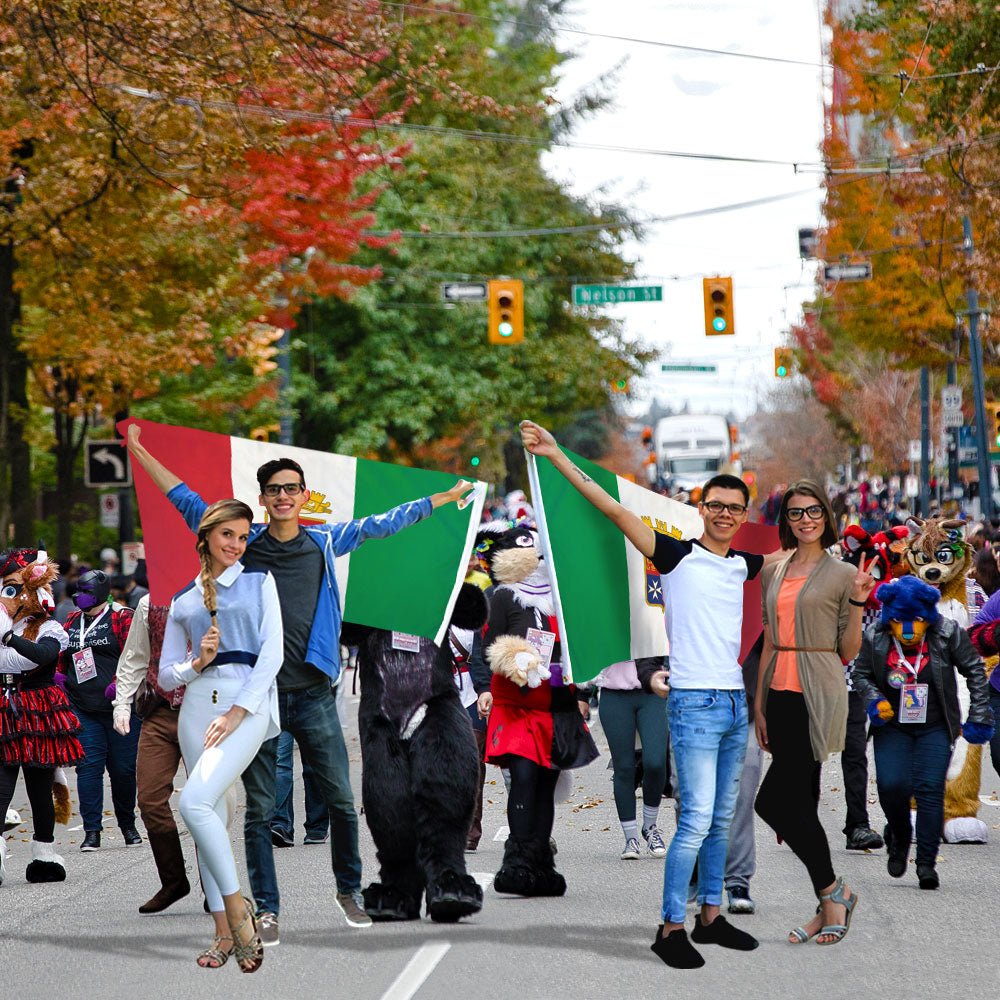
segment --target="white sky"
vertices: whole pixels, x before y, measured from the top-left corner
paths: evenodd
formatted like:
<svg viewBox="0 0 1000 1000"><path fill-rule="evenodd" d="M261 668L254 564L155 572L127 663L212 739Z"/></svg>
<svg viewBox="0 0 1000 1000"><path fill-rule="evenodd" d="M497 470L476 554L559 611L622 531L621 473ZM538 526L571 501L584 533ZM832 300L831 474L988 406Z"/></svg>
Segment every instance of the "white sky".
<svg viewBox="0 0 1000 1000"><path fill-rule="evenodd" d="M584 195L602 188L641 217L667 215L797 191L805 194L769 205L649 227L645 243L628 246L627 254L638 261L638 274L664 287L663 302L605 307L626 321L628 330L664 353L634 389L633 411L642 411L654 396L664 402L690 402L692 409L747 416L773 383L773 347L785 341L784 330L800 316L800 301L810 296L814 267L799 262L797 229L818 224L821 199L819 174L796 174L791 166L737 164L585 150L558 150L547 156L546 168ZM564 66L557 97L563 99L625 59L615 90L615 106L578 128L572 139L578 141L816 163L823 130L821 69L686 52L608 39L559 34L558 45L578 54ZM822 63L818 0L578 0L565 24L581 30ZM704 334L701 276L733 275L736 335L708 338ZM660 361L716 361L719 376L661 374Z"/></svg>

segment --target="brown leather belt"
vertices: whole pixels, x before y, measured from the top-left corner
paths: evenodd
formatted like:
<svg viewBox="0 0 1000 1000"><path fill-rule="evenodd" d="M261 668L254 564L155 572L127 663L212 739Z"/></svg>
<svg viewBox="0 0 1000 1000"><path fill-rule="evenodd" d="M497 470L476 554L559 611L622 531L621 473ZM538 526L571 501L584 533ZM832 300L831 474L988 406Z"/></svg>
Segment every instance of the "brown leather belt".
<svg viewBox="0 0 1000 1000"><path fill-rule="evenodd" d="M837 650L828 648L805 647L789 646L774 646L773 648L777 651L808 652L825 653L837 653Z"/></svg>

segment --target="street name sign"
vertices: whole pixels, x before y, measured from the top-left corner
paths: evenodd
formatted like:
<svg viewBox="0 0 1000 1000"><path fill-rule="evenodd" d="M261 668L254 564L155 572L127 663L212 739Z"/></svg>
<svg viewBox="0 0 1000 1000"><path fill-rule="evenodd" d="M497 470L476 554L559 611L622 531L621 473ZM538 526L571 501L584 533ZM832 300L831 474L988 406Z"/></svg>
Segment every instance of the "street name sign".
<svg viewBox="0 0 1000 1000"><path fill-rule="evenodd" d="M661 372L692 372L717 373L717 366L713 364L673 363L661 364Z"/></svg>
<svg viewBox="0 0 1000 1000"><path fill-rule="evenodd" d="M824 265L824 281L829 282L851 282L871 280L872 276L872 267L871 262L828 264Z"/></svg>
<svg viewBox="0 0 1000 1000"><path fill-rule="evenodd" d="M487 282L482 282L450 282L441 284L441 296L446 302L469 301L487 301Z"/></svg>
<svg viewBox="0 0 1000 1000"><path fill-rule="evenodd" d="M608 285L572 285L573 305L592 305L653 302L662 302L662 286Z"/></svg>

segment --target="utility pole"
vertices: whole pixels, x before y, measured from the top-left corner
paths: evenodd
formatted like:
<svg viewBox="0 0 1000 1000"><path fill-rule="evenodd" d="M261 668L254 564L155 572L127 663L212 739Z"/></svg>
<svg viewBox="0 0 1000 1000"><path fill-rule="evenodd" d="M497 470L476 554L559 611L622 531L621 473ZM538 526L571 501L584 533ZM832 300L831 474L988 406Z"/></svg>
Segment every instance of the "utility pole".
<svg viewBox="0 0 1000 1000"><path fill-rule="evenodd" d="M927 366L922 366L920 370L920 403L921 425L920 476L919 499L920 517L927 518L930 507L929 473L930 459L930 399L929 370Z"/></svg>
<svg viewBox="0 0 1000 1000"><path fill-rule="evenodd" d="M967 295L967 312L969 327L970 354L976 418L979 483L979 494L982 516L987 520L993 516L992 476L986 420L983 352L978 327L980 312L977 292L974 282L970 279ZM963 245L967 260L971 263L974 252L973 230L970 218L967 214L963 219Z"/></svg>
<svg viewBox="0 0 1000 1000"><path fill-rule="evenodd" d="M953 427L948 429L948 471L949 499L958 500L960 495L957 491L959 484L959 458L958 454L959 442L959 432L958 428ZM947 386L957 386L957 363L953 360L947 365ZM957 342L955 353L957 357L960 341Z"/></svg>

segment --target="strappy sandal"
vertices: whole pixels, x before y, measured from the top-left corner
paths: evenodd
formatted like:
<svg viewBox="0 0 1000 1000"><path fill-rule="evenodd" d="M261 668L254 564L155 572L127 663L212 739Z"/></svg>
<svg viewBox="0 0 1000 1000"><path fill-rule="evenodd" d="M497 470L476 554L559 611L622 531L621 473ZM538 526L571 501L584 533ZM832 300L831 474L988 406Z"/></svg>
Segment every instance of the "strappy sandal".
<svg viewBox="0 0 1000 1000"><path fill-rule="evenodd" d="M237 962L242 973L253 973L261 967L263 959L263 945L257 929L257 925L251 902L244 897L246 907L245 916L238 926L234 927L230 925L233 941L232 956ZM241 943L240 934L249 921L253 932L252 937L245 943Z"/></svg>
<svg viewBox="0 0 1000 1000"><path fill-rule="evenodd" d="M832 891L819 897L821 902L830 902L846 907L845 923L823 926L819 932L818 936L828 935L834 939L828 941L817 941L817 945L832 945L840 942L848 934L853 912L858 902L858 894L852 891L850 898L845 898L843 878L838 878Z"/></svg>
<svg viewBox="0 0 1000 1000"><path fill-rule="evenodd" d="M232 937L216 936L211 947L201 952L195 960L199 968L216 969L223 967L228 960L232 952L222 950L221 945L227 941L235 943Z"/></svg>
<svg viewBox="0 0 1000 1000"><path fill-rule="evenodd" d="M797 945L806 943L822 931L818 930L812 934L809 934L804 927L795 927L789 933L789 938L795 937L795 940L789 940L788 944ZM821 906L817 905L816 914L821 913Z"/></svg>

